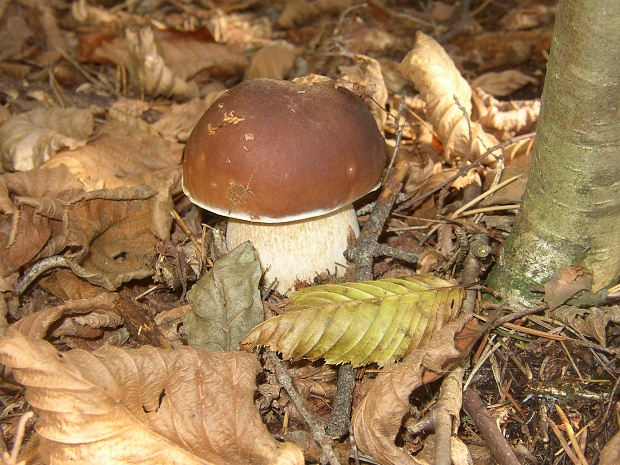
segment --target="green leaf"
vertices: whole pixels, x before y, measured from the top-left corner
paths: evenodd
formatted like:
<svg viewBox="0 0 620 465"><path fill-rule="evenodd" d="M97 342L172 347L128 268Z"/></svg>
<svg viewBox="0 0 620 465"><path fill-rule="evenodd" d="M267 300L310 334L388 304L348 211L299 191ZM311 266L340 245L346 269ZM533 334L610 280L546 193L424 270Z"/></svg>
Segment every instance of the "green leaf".
<svg viewBox="0 0 620 465"><path fill-rule="evenodd" d="M381 366L404 357L411 351L426 344L432 335L457 316L466 291L449 282L430 275L421 275L402 279L387 279L365 282L317 286L304 289L291 296L292 305L283 314L266 321L252 330L241 344L242 348L250 350L256 346L265 346L282 353L284 358L296 360L304 358L312 360L323 358L328 364L351 363L354 367L374 363Z"/></svg>
<svg viewBox="0 0 620 465"><path fill-rule="evenodd" d="M188 343L195 349L215 351L236 351L239 344L251 329L263 321L264 315L258 284L261 277L261 267L255 250L251 242L244 242L234 249L228 254L215 261L213 269L196 283L188 293L188 300L192 306L185 318L184 325Z"/></svg>

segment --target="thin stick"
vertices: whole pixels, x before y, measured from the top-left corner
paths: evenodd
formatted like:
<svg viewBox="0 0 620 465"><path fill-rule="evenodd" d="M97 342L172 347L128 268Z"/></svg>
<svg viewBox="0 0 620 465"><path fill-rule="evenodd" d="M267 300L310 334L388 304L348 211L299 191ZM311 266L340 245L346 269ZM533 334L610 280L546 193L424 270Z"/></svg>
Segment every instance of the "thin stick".
<svg viewBox="0 0 620 465"><path fill-rule="evenodd" d="M582 451L571 424L568 418L562 409L557 403L555 406L556 410L561 419L571 443L580 461L581 465L589 465Z"/></svg>

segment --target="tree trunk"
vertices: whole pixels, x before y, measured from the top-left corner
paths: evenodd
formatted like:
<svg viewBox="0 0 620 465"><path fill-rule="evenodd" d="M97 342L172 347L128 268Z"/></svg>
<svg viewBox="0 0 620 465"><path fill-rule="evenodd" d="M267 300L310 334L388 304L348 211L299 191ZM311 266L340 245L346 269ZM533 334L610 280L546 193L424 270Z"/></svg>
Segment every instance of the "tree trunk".
<svg viewBox="0 0 620 465"><path fill-rule="evenodd" d="M542 96L542 107L533 151L529 178L520 213L489 280L489 284L499 291L513 309L526 305L532 300L531 285L543 285L561 268L568 265L584 265L592 271L595 291L617 282L620 272L620 0L560 0L558 8L547 73Z"/></svg>

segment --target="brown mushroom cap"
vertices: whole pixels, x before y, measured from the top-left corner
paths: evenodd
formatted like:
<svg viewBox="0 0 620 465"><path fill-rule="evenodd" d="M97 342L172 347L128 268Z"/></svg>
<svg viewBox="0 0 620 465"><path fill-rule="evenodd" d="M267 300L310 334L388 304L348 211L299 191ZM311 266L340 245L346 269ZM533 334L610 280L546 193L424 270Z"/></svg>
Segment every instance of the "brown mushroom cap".
<svg viewBox="0 0 620 465"><path fill-rule="evenodd" d="M352 202L376 188L385 164L385 142L370 112L360 97L343 88L337 88L334 81L307 83L261 78L246 81L228 91L210 106L191 133L185 151L183 169L183 189L192 202L215 213L244 220L273 223L307 218L328 213Z"/></svg>

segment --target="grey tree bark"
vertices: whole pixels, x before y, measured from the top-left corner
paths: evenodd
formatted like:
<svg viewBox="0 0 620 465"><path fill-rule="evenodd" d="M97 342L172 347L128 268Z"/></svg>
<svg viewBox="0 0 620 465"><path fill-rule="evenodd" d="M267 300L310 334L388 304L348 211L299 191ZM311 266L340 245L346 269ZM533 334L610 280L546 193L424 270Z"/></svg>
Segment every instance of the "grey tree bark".
<svg viewBox="0 0 620 465"><path fill-rule="evenodd" d="M489 284L501 293L514 310L528 304L534 298L529 289L534 284L543 285L561 268L568 265L584 265L593 272L594 292L617 282L620 275L620 0L560 0L559 4L542 98L542 105L528 182L521 209L502 253L489 278Z"/></svg>

